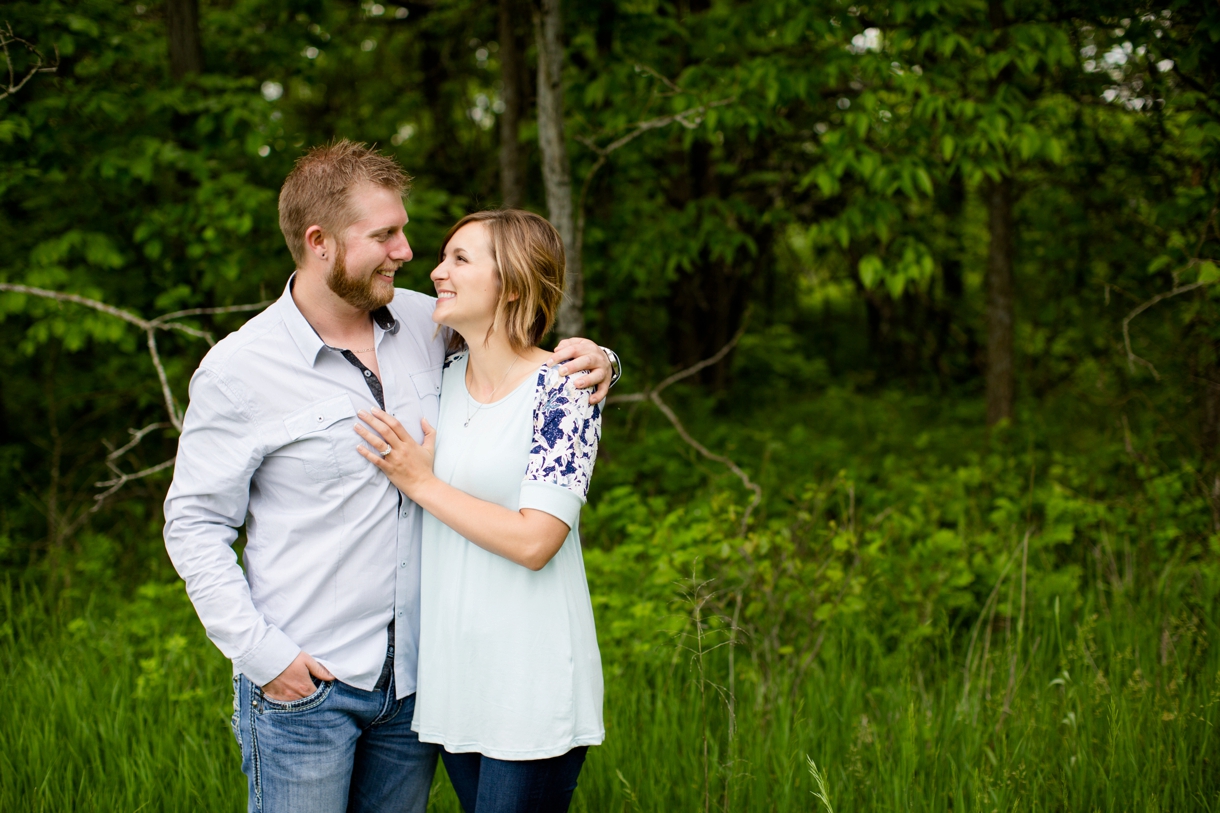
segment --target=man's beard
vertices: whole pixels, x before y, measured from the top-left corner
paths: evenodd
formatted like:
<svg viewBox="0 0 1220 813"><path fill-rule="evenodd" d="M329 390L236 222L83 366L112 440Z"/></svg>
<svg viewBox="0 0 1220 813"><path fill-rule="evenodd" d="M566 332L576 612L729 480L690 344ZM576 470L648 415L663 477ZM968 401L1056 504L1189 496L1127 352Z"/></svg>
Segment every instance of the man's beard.
<svg viewBox="0 0 1220 813"><path fill-rule="evenodd" d="M389 304L393 300L395 293L392 286L387 292L379 293L374 287L374 279L373 274L358 278L352 278L347 272L344 246L337 246L335 264L327 279L327 284L330 290L350 305L363 311L370 312Z"/></svg>

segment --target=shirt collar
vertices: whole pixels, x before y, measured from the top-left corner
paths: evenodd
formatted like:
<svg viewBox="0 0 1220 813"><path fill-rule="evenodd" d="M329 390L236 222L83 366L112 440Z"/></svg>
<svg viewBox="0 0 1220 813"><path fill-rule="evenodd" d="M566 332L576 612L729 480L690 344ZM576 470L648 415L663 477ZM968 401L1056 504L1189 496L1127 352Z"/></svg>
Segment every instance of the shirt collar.
<svg viewBox="0 0 1220 813"><path fill-rule="evenodd" d="M374 310L371 314L376 324L383 330L390 335L396 335L399 330L400 326L388 305Z"/></svg>
<svg viewBox="0 0 1220 813"><path fill-rule="evenodd" d="M292 296L292 289L295 278L295 271L287 282L284 292L278 303L282 310L284 322L289 333L305 359L311 367L315 365L319 353L327 347L313 327L300 311ZM371 313L377 327L389 335L394 335L398 333L400 325L388 306L382 306ZM377 335L378 343L381 337Z"/></svg>

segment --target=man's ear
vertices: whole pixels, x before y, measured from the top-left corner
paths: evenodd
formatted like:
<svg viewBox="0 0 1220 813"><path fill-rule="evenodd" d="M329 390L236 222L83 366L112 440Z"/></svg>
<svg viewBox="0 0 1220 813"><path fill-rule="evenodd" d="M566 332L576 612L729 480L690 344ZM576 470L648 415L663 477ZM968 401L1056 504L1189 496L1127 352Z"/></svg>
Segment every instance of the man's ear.
<svg viewBox="0 0 1220 813"><path fill-rule="evenodd" d="M328 260L332 254L332 250L328 245L328 239L321 227L315 224L307 228L304 237L306 249L322 260Z"/></svg>

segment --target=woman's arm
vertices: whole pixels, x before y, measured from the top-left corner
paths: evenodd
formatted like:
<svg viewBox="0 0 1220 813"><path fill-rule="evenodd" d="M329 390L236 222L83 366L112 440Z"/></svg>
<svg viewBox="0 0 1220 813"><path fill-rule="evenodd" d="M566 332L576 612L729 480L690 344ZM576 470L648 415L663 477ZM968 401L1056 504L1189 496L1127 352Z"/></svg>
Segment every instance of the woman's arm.
<svg viewBox="0 0 1220 813"><path fill-rule="evenodd" d="M545 566L562 546L570 530L564 521L544 511L526 508L516 511L474 497L440 480L432 472L436 432L426 421L422 422L424 441L422 445L415 442L398 420L381 410L374 409L372 414L362 411L357 415L375 430L375 434L357 423L355 430L371 447L357 447L361 454L386 474L396 487L433 516L468 540L493 553L535 571ZM390 449L384 456L369 449L385 450Z"/></svg>

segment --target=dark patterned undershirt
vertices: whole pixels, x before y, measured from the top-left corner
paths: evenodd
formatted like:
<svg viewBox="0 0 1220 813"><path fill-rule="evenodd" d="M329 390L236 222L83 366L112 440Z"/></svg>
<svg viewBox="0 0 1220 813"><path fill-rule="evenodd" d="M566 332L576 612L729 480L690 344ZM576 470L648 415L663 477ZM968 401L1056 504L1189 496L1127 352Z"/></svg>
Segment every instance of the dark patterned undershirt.
<svg viewBox="0 0 1220 813"><path fill-rule="evenodd" d="M380 408L384 411L385 409L384 393L382 384L377 376L361 362L354 352L344 349L339 351L351 364L361 371L370 390Z"/></svg>
<svg viewBox="0 0 1220 813"><path fill-rule="evenodd" d="M340 353L354 366L361 372L380 409L385 410L384 392L382 384L378 376L365 366L351 350L331 347L327 347ZM372 312L371 316L381 328L391 335L395 335L399 329L399 325L387 307L383 306Z"/></svg>

